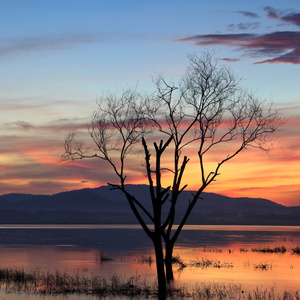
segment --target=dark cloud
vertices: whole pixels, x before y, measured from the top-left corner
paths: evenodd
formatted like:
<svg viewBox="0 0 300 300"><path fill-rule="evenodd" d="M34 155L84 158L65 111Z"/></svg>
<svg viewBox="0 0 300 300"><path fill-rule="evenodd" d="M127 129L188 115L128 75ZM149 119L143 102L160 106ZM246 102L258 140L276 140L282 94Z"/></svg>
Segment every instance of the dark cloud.
<svg viewBox="0 0 300 300"><path fill-rule="evenodd" d="M265 10L267 12L267 16L272 19L278 19L279 17L277 10L275 8L268 6L266 7L264 7L264 12Z"/></svg>
<svg viewBox="0 0 300 300"><path fill-rule="evenodd" d="M269 63L287 63L300 64L300 49L297 49L295 50L282 55L275 57L271 59L264 60L259 62L254 63L256 64Z"/></svg>
<svg viewBox="0 0 300 300"><path fill-rule="evenodd" d="M289 14L282 17L281 20L288 23L292 23L298 26L300 26L300 13L295 13L293 14Z"/></svg>
<svg viewBox="0 0 300 300"><path fill-rule="evenodd" d="M227 26L229 30L233 30L235 29L242 30L257 29L260 24L259 22L252 22L248 23L243 23L235 24L231 24Z"/></svg>
<svg viewBox="0 0 300 300"><path fill-rule="evenodd" d="M11 124L21 127L23 129L28 130L33 128L35 127L31 124L27 122L23 121L17 121L13 123L11 123Z"/></svg>
<svg viewBox="0 0 300 300"><path fill-rule="evenodd" d="M285 14L287 13L280 12L275 9L275 8L268 6L263 9L267 12L267 15L269 18L278 20L286 23L290 23L295 25L300 26L300 13L296 12Z"/></svg>
<svg viewBox="0 0 300 300"><path fill-rule="evenodd" d="M102 185L109 181L113 182L117 179L111 168L105 168L106 164L99 160L83 160L66 165L58 163L59 159L56 152L53 153L53 149L48 149L48 152L42 152L36 157L29 155L33 152L36 153L41 150L34 147L26 152L22 151L19 157L25 160L12 161L6 160L0 173L0 193L3 194L14 192L40 194L51 194L63 191L82 188L93 184ZM56 147L62 152L63 148L59 143ZM52 159L48 160L51 155Z"/></svg>
<svg viewBox="0 0 300 300"><path fill-rule="evenodd" d="M300 64L300 32L288 31L283 32L275 32L268 34L257 35L255 34L220 34L198 35L176 40L179 42L194 42L195 45L200 46L206 46L219 45L233 47L244 50L249 55L256 58L270 56L272 57L262 61L255 62L258 63L283 63Z"/></svg>
<svg viewBox="0 0 300 300"><path fill-rule="evenodd" d="M247 17L254 18L259 18L259 15L255 13L247 11L237 11L235 12L243 15Z"/></svg>
<svg viewBox="0 0 300 300"><path fill-rule="evenodd" d="M243 30L243 33L239 34L213 34L197 35L175 40L178 42L193 42L197 46L223 46L232 47L243 52L244 54L256 59L255 64L268 63L281 63L300 64L300 31L279 31L262 34L256 34L247 32L247 31L254 30L260 25L260 22L249 22L247 23L231 24L226 27L230 30ZM290 13L279 11L271 6L267 6L262 9L267 13L268 18L278 21L280 26L284 23L300 26L300 13L288 11ZM247 11L235 11L247 17L258 18L258 14ZM240 59L238 58L231 59L225 58L222 59L226 61L236 61Z"/></svg>

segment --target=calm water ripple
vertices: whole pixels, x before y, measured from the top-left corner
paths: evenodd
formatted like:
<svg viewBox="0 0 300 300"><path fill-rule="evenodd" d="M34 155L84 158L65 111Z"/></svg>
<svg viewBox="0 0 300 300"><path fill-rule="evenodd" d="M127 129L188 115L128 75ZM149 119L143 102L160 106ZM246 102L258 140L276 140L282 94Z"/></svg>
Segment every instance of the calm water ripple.
<svg viewBox="0 0 300 300"><path fill-rule="evenodd" d="M192 285L203 282L212 282L239 283L246 287L271 287L275 285L278 289L299 289L300 267L300 255L292 254L292 249L300 245L300 227L284 226L191 226L185 227L174 250L174 255L178 255L187 266L180 270L179 266L174 265L175 275L175 284L185 284ZM141 228L136 225L0 225L0 267L24 268L26 270L57 270L70 273L87 275L91 274L109 276L116 274L129 277L138 275L144 276L150 280L155 280L155 264L141 262L140 257L149 256L155 258L151 242ZM286 247L286 253L263 253L255 250L278 247ZM15 298L13 294L4 297L1 290L0 299L36 299L25 295ZM100 262L98 258L100 252L108 256L113 260L106 262ZM88 298L78 297L83 300Z"/></svg>

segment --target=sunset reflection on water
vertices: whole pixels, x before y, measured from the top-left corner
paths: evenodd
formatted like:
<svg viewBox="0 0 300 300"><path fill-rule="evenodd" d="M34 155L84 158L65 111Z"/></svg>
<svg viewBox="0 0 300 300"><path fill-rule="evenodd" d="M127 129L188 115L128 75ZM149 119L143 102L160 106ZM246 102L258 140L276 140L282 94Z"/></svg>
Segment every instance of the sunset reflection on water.
<svg viewBox="0 0 300 300"><path fill-rule="evenodd" d="M176 272L179 282L183 282L192 285L198 282L206 282L210 281L227 283L231 282L241 284L248 287L271 287L275 286L279 289L295 289L299 287L300 269L300 259L299 255L294 255L289 251L283 254L279 253L264 253L254 252L250 249L245 249L241 248L242 250L236 248L222 249L198 249L176 248L177 252L184 261L186 262L187 266L184 270ZM203 260L213 263L209 266L193 266L193 262Z"/></svg>
<svg viewBox="0 0 300 300"><path fill-rule="evenodd" d="M253 288L258 287L294 290L299 288L300 268L300 255L292 254L292 249L300 245L300 228L278 227L225 227L219 228L215 226L205 227L197 226L183 231L174 250L174 256L178 256L184 264L183 268L174 263L175 287L184 284L190 287L203 283L231 283L240 284L246 288ZM39 227L31 228L0 228L0 261L1 267L23 268L27 270L37 269L64 272L89 276L90 274L108 276L117 275L125 278L140 276L150 283L154 281L156 276L156 270L155 261L147 260L150 256L154 260L154 254L151 243L147 238L142 230L137 227L123 228L116 227L104 228L99 227L87 228L78 227L70 228L43 228ZM262 253L256 251L268 248L272 249L278 246L286 248L286 253ZM108 256L110 260L101 261L99 253ZM201 265L203 261L208 263Z"/></svg>

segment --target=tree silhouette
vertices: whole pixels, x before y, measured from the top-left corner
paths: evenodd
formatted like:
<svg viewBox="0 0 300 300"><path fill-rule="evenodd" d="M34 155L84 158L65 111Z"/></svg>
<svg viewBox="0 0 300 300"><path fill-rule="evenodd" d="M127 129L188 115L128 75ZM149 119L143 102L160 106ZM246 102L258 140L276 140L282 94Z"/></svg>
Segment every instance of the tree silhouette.
<svg viewBox="0 0 300 300"><path fill-rule="evenodd" d="M190 64L186 72L176 85L168 82L164 76L159 76L155 82L155 93L142 95L135 90L125 90L121 94L109 93L103 96L98 102L98 109L93 115L89 130L89 136L97 147L96 150L91 150L75 130L65 138L65 152L61 159L73 161L77 159L96 158L108 163L118 178L119 183L108 183L112 189L119 189L124 193L133 212L141 226L153 243L155 251L159 293L161 300L166 297L166 281L173 279L172 260L173 249L179 235L202 192L219 176L221 166L246 149L257 148L266 151L270 151L269 135L274 132L283 124L277 113L272 111L270 105L266 106L264 101L241 88L239 81L230 69L220 66L210 53L205 53L201 56L193 55L188 56ZM128 192L125 181L132 167L127 163L132 155L137 155L138 151L144 154L144 166L152 204L152 210L145 209L141 201ZM178 224L174 224L176 215L176 208L182 192L189 184L183 179L190 159L199 162L199 181L198 188L191 196ZM213 166L209 156L212 152L217 163ZM172 157L172 163L168 162Z"/></svg>

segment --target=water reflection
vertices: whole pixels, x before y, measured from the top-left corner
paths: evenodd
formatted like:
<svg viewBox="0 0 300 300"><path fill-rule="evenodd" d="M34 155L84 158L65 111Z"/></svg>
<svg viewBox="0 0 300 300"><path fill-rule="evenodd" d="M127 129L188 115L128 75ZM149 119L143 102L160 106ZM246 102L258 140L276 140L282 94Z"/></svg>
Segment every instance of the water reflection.
<svg viewBox="0 0 300 300"><path fill-rule="evenodd" d="M265 253L253 252L251 249L247 250L243 247L242 250L232 248L226 249L219 249L219 251L209 251L206 249L180 247L176 249L181 256L187 262L187 270L182 271L178 270L178 277L181 282L185 282L194 283L202 280L207 281L211 280L217 282L233 282L242 284L245 286L254 287L258 286L269 287L276 285L278 289L297 289L299 285L300 267L300 257L289 252L283 254L279 253ZM202 259L210 261L216 265L194 267L193 261L201 261Z"/></svg>
<svg viewBox="0 0 300 300"><path fill-rule="evenodd" d="M254 287L258 286L271 287L275 285L279 289L298 289L300 274L300 255L292 254L292 248L300 245L300 227L225 226L187 226L182 233L174 250L174 255L178 255L186 267L174 264L175 276L175 284L183 284L192 285L203 282L227 282L239 283L247 287ZM117 274L125 277L142 276L154 281L156 269L155 265L142 258L154 257L151 241L146 236L144 232L135 225L127 226L96 225L78 226L69 225L63 226L29 226L24 227L20 226L0 226L0 267L12 267L30 269L55 270L77 274L112 275ZM260 253L252 249L283 246L288 250L284 253ZM113 260L105 261L99 259L100 252L109 256ZM206 260L207 265L199 263Z"/></svg>

